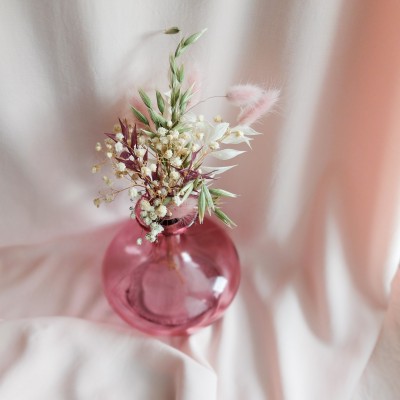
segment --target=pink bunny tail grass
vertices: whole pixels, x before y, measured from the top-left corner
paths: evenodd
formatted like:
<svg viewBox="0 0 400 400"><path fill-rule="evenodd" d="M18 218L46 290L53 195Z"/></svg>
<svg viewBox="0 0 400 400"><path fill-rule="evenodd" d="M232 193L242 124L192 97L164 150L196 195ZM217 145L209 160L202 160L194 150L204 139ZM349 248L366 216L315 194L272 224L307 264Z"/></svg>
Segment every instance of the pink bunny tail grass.
<svg viewBox="0 0 400 400"><path fill-rule="evenodd" d="M275 89L271 89L263 93L259 100L256 104L251 104L244 108L239 115L237 121L239 125L251 125L259 119L265 114L271 110L278 100L280 91Z"/></svg>
<svg viewBox="0 0 400 400"><path fill-rule="evenodd" d="M263 89L255 85L249 84L244 85L235 85L230 88L229 89L226 94L227 99L233 104L237 106L244 106L255 103L260 99L263 94Z"/></svg>

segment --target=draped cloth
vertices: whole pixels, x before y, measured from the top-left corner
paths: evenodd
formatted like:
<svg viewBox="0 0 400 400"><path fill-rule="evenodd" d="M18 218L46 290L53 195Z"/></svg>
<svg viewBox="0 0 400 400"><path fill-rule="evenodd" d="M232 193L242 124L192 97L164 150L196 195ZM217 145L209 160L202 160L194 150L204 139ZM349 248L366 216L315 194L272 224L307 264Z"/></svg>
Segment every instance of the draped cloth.
<svg viewBox="0 0 400 400"><path fill-rule="evenodd" d="M0 5L0 394L2 400L60 399L309 400L341 400L398 399L400 394L400 278L397 272L400 249L400 159L397 152L400 147L400 3L396 1L194 0L39 1L3 0ZM224 206L239 227L230 232L240 254L243 275L239 293L222 319L190 337L149 337L129 327L113 312L104 297L101 285L101 261L107 246L129 214L127 197L98 210L91 203L101 185L101 176L92 176L90 169L96 161L95 144L120 116L128 116L127 105L138 88L165 90L168 53L176 46L177 38L159 33L171 26L179 26L186 35L208 27L207 33L185 56L187 68L201 78L202 98L224 94L231 84L251 82L281 89L282 96L275 112L254 127L264 135L255 137L251 152L237 159L239 166L224 174L218 186L242 195ZM233 122L236 111L220 98L201 103L198 110L211 119L216 113Z"/></svg>

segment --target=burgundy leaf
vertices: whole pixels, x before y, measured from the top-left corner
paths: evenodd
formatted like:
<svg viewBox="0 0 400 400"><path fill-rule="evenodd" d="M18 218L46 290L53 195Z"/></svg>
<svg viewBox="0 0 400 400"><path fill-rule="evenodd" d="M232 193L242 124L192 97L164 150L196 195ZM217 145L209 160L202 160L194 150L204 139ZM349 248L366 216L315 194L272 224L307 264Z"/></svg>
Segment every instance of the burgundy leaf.
<svg viewBox="0 0 400 400"><path fill-rule="evenodd" d="M120 118L119 121L121 128L122 133L124 136L125 141L127 141L128 137L128 132L129 134L127 126L123 124L123 123Z"/></svg>
<svg viewBox="0 0 400 400"><path fill-rule="evenodd" d="M128 159L130 157L131 153L127 151L123 151L120 155L120 157L122 157L124 159Z"/></svg>
<svg viewBox="0 0 400 400"><path fill-rule="evenodd" d="M187 168L191 169L194 161L195 161L196 158L198 153L202 150L203 147L202 146L199 150L193 153L192 153L191 157L191 161L189 167Z"/></svg>
<svg viewBox="0 0 400 400"><path fill-rule="evenodd" d="M138 137L137 127L135 123L133 131L131 135L131 146L132 148L136 146L137 146L137 135Z"/></svg>
<svg viewBox="0 0 400 400"><path fill-rule="evenodd" d="M112 133L103 133L115 142L117 142L116 137L115 139L116 134Z"/></svg>

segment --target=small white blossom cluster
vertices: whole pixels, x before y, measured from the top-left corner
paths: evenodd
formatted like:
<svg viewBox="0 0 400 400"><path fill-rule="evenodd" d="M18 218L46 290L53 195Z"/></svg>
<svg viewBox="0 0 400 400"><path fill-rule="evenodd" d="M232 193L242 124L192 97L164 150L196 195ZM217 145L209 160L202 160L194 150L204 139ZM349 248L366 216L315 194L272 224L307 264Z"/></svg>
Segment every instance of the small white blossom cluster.
<svg viewBox="0 0 400 400"><path fill-rule="evenodd" d="M204 165L205 160L210 156L223 161L231 159L245 152L226 147L245 143L249 146L253 136L259 134L249 126L273 105L277 98L277 91L268 92L254 85L239 85L232 88L227 92L226 98L241 109L236 126L231 126L218 114L212 122L206 120L203 116L188 112L197 105L193 103L194 87L185 85L184 78L184 65L177 62L184 50L200 38L204 31L180 40L176 49L170 56L169 90L163 94L157 90L152 98L144 90L139 90L140 99L136 98L135 106L131 106L133 121L124 120L115 125L112 133L108 133L103 145L97 142L96 151L105 153L104 161L93 166L92 172L99 172L103 164L111 163L113 174L117 181L129 182L121 188L114 188L114 182L107 176L103 176L103 180L107 187L93 202L98 208L102 202L112 202L120 192L127 190L132 202L140 201L140 220L147 228L146 239L151 242L157 241L158 235L164 231L163 224L171 215L169 205L181 206L189 197L197 199L198 220L202 224L206 210L212 212L228 226L235 226L234 222L219 208L220 197L237 197L233 193L211 187L216 175L226 171L234 166L213 167ZM135 207L130 207L132 218L136 218ZM143 241L139 237L138 244Z"/></svg>
<svg viewBox="0 0 400 400"><path fill-rule="evenodd" d="M167 209L164 205L160 204L156 204L156 208L150 204L149 200L143 199L140 203L140 210L141 208L140 216L145 225L146 225L150 228L150 232L146 233L146 239L151 242L155 242L157 238L158 234L160 234L164 229L160 223L156 222L161 218L165 217L167 213Z"/></svg>

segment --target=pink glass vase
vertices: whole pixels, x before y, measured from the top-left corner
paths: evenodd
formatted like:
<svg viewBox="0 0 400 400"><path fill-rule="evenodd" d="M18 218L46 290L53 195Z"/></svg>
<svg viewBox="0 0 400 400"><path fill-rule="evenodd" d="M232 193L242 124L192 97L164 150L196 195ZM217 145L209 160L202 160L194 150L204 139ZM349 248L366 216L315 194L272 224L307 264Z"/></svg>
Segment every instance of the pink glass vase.
<svg viewBox="0 0 400 400"><path fill-rule="evenodd" d="M130 325L144 332L154 335L184 335L191 334L201 328L210 324L220 317L232 301L238 289L240 278L240 267L237 252L233 243L223 228L209 219L205 219L203 224L194 223L197 215L194 207L187 212L179 208L174 209L171 216L163 222L164 230L155 243L151 243L144 239L141 246L136 243L138 238L144 236L146 227L140 217L140 209L136 208L136 220L131 220L125 224L113 240L106 252L103 264L103 284L107 299L116 312Z"/></svg>

